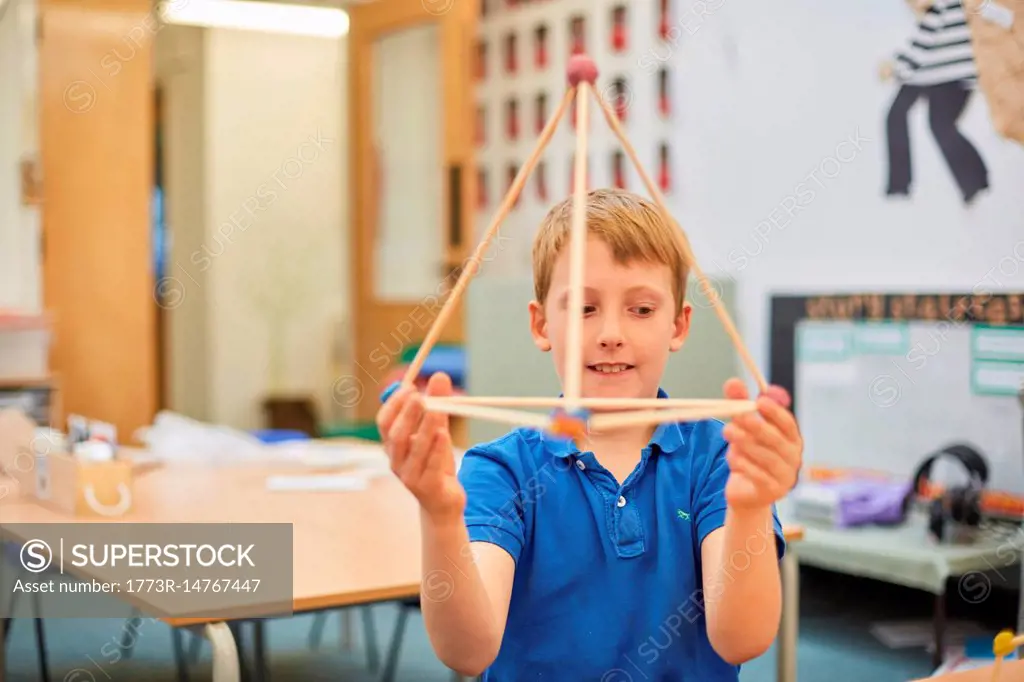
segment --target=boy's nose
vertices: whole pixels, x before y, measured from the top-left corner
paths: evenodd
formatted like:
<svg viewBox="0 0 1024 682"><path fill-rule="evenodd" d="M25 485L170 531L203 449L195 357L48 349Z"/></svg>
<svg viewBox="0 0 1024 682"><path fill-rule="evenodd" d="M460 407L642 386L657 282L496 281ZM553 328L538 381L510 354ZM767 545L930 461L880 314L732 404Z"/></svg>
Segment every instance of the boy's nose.
<svg viewBox="0 0 1024 682"><path fill-rule="evenodd" d="M598 340L602 348L611 349L619 348L623 346L623 339L620 326L616 320L608 319L603 323Z"/></svg>

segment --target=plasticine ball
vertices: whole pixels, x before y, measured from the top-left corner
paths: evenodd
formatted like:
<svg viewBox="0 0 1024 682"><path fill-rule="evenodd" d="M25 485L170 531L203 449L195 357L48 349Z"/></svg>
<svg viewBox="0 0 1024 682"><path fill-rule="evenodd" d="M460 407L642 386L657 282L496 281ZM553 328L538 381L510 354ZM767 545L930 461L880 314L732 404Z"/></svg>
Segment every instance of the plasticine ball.
<svg viewBox="0 0 1024 682"><path fill-rule="evenodd" d="M1003 630L994 639L993 650L995 657L1005 657L1013 654L1013 633L1008 630Z"/></svg>
<svg viewBox="0 0 1024 682"><path fill-rule="evenodd" d="M587 430L588 413L584 410L577 413L569 413L563 410L559 409L552 414L549 430L555 436L566 438L578 442L585 437Z"/></svg>
<svg viewBox="0 0 1024 682"><path fill-rule="evenodd" d="M569 84L574 87L578 85L582 80L592 85L595 83L598 76L598 70L593 60L588 56L584 54L576 54L571 57L568 64L567 73Z"/></svg>

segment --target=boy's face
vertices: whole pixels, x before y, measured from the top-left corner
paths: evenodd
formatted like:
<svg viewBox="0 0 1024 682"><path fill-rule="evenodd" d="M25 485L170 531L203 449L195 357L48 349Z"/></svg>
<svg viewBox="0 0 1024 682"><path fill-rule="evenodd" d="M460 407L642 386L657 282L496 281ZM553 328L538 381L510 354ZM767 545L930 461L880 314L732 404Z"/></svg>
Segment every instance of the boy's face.
<svg viewBox="0 0 1024 682"><path fill-rule="evenodd" d="M614 261L611 249L599 238L589 237L586 247L584 278L584 306L581 393L587 397L656 398L669 354L682 348L689 328L691 306L687 303L677 316L671 269L667 265L639 262L623 265ZM559 255L552 272L552 280L546 302L530 302L531 333L539 349L553 352L556 371L564 385L566 375L567 339L569 323L569 250L568 245Z"/></svg>

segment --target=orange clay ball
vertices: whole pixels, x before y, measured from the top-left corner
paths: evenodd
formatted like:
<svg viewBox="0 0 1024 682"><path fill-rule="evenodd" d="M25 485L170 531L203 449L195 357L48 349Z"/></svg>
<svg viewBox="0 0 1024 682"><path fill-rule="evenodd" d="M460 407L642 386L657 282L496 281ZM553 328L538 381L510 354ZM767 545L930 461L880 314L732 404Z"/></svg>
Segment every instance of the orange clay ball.
<svg viewBox="0 0 1024 682"><path fill-rule="evenodd" d="M575 441L582 439L585 435L586 431L586 421L581 418L568 415L563 413L555 415L552 420L549 430L553 435L570 438Z"/></svg>
<svg viewBox="0 0 1024 682"><path fill-rule="evenodd" d="M995 657L1005 657L1010 655L1014 652L1013 641L1014 637L1012 632L1008 630L1003 630L994 638L993 649Z"/></svg>

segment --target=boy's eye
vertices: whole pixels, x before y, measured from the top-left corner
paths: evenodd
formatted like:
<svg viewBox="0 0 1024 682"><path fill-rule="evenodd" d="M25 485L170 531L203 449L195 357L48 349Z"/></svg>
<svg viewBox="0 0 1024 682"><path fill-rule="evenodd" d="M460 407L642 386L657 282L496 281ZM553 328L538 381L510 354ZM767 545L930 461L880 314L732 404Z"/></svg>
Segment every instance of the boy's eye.
<svg viewBox="0 0 1024 682"><path fill-rule="evenodd" d="M583 311L584 315L592 313L596 311L596 306L592 305L584 305L583 307Z"/></svg>
<svg viewBox="0 0 1024 682"><path fill-rule="evenodd" d="M634 309L635 313L641 316L648 316L654 313L654 308L649 306L636 306Z"/></svg>

